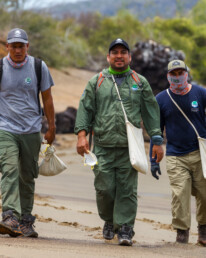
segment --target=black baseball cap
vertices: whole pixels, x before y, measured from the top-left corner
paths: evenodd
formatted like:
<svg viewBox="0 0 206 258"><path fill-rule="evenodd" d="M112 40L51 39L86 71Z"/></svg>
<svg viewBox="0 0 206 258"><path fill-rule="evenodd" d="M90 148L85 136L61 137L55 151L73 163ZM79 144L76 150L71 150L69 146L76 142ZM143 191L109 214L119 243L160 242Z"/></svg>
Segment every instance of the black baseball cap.
<svg viewBox="0 0 206 258"><path fill-rule="evenodd" d="M113 47L117 45L123 45L129 52L130 50L128 43L122 39L120 38L115 39L117 40L112 41L109 47L109 53Z"/></svg>
<svg viewBox="0 0 206 258"><path fill-rule="evenodd" d="M28 42L28 38L27 34L24 30L17 28L15 28L10 31L9 32L7 38L7 42L10 43L19 42L27 44Z"/></svg>

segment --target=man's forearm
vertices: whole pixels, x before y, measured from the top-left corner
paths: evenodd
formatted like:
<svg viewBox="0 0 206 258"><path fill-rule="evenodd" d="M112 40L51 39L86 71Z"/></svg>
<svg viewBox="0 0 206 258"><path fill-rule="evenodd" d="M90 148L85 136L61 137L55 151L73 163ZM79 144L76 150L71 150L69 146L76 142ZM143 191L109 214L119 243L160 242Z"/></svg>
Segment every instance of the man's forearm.
<svg viewBox="0 0 206 258"><path fill-rule="evenodd" d="M53 101L51 96L49 99L45 100L44 105L44 109L45 115L47 119L49 130L54 130L56 129L55 122L55 115Z"/></svg>
<svg viewBox="0 0 206 258"><path fill-rule="evenodd" d="M86 131L84 130L82 130L78 132L78 139L82 137L86 137Z"/></svg>
<svg viewBox="0 0 206 258"><path fill-rule="evenodd" d="M45 115L47 119L48 125L48 130L45 135L45 138L49 144L52 144L55 138L56 129L55 122L55 115L53 101L51 93L51 89L46 90L48 91L42 92L42 97L44 108Z"/></svg>

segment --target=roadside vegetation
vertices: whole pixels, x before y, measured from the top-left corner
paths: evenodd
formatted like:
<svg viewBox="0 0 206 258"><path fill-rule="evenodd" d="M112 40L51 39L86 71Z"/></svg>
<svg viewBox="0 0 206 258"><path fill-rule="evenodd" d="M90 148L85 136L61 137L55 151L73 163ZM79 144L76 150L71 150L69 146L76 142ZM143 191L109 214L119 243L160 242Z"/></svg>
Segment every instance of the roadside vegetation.
<svg viewBox="0 0 206 258"><path fill-rule="evenodd" d="M145 41L150 39L164 45L169 46L177 50L183 50L186 56L186 61L192 72L194 79L200 83L206 85L206 75L205 71L206 65L206 17L205 13L206 7L206 0L200 0L194 7L186 17L181 16L181 12L177 12L176 16L171 19L165 19L158 17L152 19L148 19L143 22L127 11L123 9L118 12L115 16L106 17L96 13L82 14L78 17L68 16L61 20L57 20L44 13L35 13L23 10L22 5L24 1L14 0L9 1L5 0L0 0L0 43L5 40L8 30L15 27L19 27L25 29L29 35L30 43L30 54L36 56L45 60L49 66L59 68L69 66L88 69L98 70L99 68L96 64L103 63L105 59L109 43L117 37L122 37L130 44L131 48L139 41ZM4 52L0 50L0 55Z"/></svg>

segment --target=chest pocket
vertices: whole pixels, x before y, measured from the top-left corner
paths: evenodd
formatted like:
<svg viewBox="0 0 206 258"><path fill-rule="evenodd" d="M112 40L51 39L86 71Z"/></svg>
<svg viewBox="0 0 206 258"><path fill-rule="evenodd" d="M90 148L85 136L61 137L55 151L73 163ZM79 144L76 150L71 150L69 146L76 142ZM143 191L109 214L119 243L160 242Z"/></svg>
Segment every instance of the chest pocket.
<svg viewBox="0 0 206 258"><path fill-rule="evenodd" d="M137 84L133 84L130 88L131 92L131 97L133 105L138 104L140 104L142 91L142 87L141 89Z"/></svg>

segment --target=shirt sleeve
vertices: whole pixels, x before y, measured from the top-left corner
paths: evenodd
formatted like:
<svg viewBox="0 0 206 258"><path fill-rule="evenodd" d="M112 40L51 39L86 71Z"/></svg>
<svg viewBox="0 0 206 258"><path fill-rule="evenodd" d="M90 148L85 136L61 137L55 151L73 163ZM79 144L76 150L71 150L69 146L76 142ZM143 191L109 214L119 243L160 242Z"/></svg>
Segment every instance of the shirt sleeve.
<svg viewBox="0 0 206 258"><path fill-rule="evenodd" d="M87 85L80 99L79 106L77 112L76 120L75 124L75 128L74 130L75 134L78 134L79 131L84 130L88 133L92 127L95 115L96 109L96 102L95 104L96 98L96 93L95 88L96 90L95 84L96 86L96 80L90 80Z"/></svg>
<svg viewBox="0 0 206 258"><path fill-rule="evenodd" d="M42 69L41 82L40 84L41 92L43 92L47 90L52 86L54 85L54 83L48 68L44 61L42 61Z"/></svg>
<svg viewBox="0 0 206 258"><path fill-rule="evenodd" d="M160 128L162 133L162 137L163 135L165 125L165 121L163 113L161 106L160 98L158 94L156 98L156 99L159 106L160 112Z"/></svg>
<svg viewBox="0 0 206 258"><path fill-rule="evenodd" d="M203 95L202 93L203 98L204 108L206 108L206 89L202 87Z"/></svg>
<svg viewBox="0 0 206 258"><path fill-rule="evenodd" d="M159 102L159 96L157 96L156 99L160 109L160 126L162 134L162 138L163 136L163 135L165 123L161 108L161 106ZM153 144L151 139L150 141L150 147L149 156L151 164L152 165L156 164L156 157L154 158L152 158L152 152Z"/></svg>
<svg viewBox="0 0 206 258"><path fill-rule="evenodd" d="M151 88L148 82L145 78L141 77L143 78L142 83L143 83L143 87L141 101L141 115L145 128L147 132L150 137L154 135L161 135L160 124L160 112L158 104L154 96Z"/></svg>

